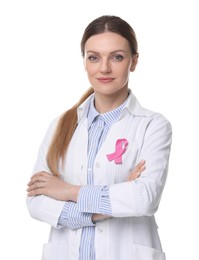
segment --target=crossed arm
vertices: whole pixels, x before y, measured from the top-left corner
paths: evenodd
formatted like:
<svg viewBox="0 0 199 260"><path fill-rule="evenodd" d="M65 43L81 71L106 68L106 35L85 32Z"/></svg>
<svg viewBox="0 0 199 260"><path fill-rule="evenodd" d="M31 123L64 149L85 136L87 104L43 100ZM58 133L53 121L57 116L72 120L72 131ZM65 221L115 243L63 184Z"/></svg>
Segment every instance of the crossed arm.
<svg viewBox="0 0 199 260"><path fill-rule="evenodd" d="M66 182L61 179L50 174L44 171L42 171L33 175L28 183L27 194L29 196L45 195L52 198L63 201L68 201L77 202L78 197L81 186L76 185L72 185ZM128 177L127 181L132 181L138 178L139 178L140 174L145 170L145 162L143 159L135 168L135 169L131 171ZM95 221L101 220L107 218L111 217L106 215L100 214L93 214L92 216L92 220Z"/></svg>
<svg viewBox="0 0 199 260"><path fill-rule="evenodd" d="M27 193L28 196L45 195L58 200L66 201L70 201L77 202L78 195L80 190L81 186L75 185L70 184L57 177L50 174L44 171L42 171L33 175L30 180L28 184ZM140 176L141 172L145 170L145 162L143 159L135 168L130 174L127 181L132 181L136 179Z"/></svg>

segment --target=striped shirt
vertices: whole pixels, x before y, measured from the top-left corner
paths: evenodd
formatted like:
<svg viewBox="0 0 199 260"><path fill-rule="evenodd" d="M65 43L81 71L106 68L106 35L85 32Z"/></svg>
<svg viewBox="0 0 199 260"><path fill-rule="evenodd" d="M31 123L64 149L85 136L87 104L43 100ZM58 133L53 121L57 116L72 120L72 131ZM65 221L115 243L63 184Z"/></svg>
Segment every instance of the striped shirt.
<svg viewBox="0 0 199 260"><path fill-rule="evenodd" d="M117 108L109 112L103 114L99 114L96 110L94 106L94 97L91 101L87 116L88 118L88 156L87 181L87 185L81 188L78 197L77 203L71 202L66 202L59 219L59 225L68 227L72 229L82 228L82 234L80 244L80 249L79 260L95 260L94 240L95 232L95 225L92 221L92 217L93 213L103 214L111 216L111 207L109 197L109 188L106 186L98 186L94 185L93 174L93 166L96 155L101 146L105 139L110 128L114 122L118 121L119 118L122 111L125 106L126 102ZM86 213L87 210L88 204L90 212Z"/></svg>

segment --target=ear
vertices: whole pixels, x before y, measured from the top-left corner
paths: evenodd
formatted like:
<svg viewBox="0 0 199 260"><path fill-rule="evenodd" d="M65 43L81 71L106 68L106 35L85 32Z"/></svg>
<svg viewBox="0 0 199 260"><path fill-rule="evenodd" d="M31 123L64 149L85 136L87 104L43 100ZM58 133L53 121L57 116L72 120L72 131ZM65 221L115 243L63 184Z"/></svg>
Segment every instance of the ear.
<svg viewBox="0 0 199 260"><path fill-rule="evenodd" d="M132 58L132 64L131 65L130 70L132 73L135 69L138 62L139 54L135 54Z"/></svg>

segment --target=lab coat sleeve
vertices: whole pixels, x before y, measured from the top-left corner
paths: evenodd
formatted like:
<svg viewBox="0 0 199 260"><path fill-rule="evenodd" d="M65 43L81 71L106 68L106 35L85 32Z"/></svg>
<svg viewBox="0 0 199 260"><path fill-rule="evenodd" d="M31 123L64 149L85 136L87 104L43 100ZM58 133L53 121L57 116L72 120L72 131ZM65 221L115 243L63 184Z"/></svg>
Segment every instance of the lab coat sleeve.
<svg viewBox="0 0 199 260"><path fill-rule="evenodd" d="M165 184L167 177L169 160L171 144L172 140L172 130L170 122L160 114L157 114L149 123L146 128L144 137L141 144L140 141L140 151L139 155L138 162L143 158L146 162L146 169L139 178L133 181L120 183L111 185L109 191L113 217L147 216L151 216L157 211L161 197Z"/></svg>
<svg viewBox="0 0 199 260"><path fill-rule="evenodd" d="M47 223L56 228L59 228L58 221L60 215L64 206L65 202L63 201L59 201L49 197L42 195L38 196L27 197L26 201L27 207L29 211L30 216L40 221L42 221ZM58 120L54 120L50 125L44 138L40 146L37 159L34 167L33 174L40 171L45 171L50 173L50 171L47 165L46 158L46 156L50 142L56 126Z"/></svg>

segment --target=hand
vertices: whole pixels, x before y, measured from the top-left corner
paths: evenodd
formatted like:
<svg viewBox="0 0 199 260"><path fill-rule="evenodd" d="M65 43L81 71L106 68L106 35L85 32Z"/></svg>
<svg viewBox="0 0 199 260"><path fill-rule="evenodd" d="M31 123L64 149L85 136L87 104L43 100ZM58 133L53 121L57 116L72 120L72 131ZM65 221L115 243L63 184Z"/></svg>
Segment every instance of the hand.
<svg viewBox="0 0 199 260"><path fill-rule="evenodd" d="M28 182L28 186L27 193L28 191L28 196L45 195L55 199L60 200L66 201L71 200L76 201L80 187L81 186L78 186L72 185L62 180L58 177L52 175L44 171L36 173L32 176L29 183Z"/></svg>
<svg viewBox="0 0 199 260"><path fill-rule="evenodd" d="M139 162L135 168L130 174L128 177L127 181L128 179L128 181L132 181L140 177L140 174L144 171L146 167L145 166L145 161L143 160Z"/></svg>

